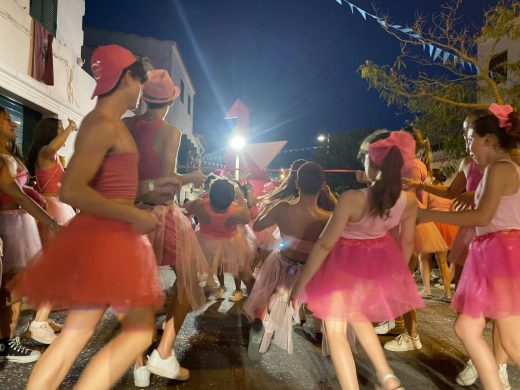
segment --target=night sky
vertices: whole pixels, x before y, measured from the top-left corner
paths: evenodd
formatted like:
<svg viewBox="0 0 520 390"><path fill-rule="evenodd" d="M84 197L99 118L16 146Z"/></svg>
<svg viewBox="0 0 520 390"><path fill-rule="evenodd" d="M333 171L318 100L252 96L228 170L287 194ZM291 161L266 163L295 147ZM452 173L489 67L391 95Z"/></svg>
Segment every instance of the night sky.
<svg viewBox="0 0 520 390"><path fill-rule="evenodd" d="M351 14L349 6L341 6L333 0L112 0L87 0L84 25L176 41L196 89L194 108L194 131L202 133L208 142L208 150L212 151L223 147L230 124L222 118L236 98L241 98L251 109L252 142L272 140L289 140L288 148L316 145L315 137L320 133L372 128L399 128L408 117L394 108L388 108L375 91L367 91L367 84L356 72L359 65L368 59L380 64L392 64L399 53L399 42L372 20L365 21L358 13ZM372 13L374 3L383 14L389 15L393 23L411 26L417 13L428 15L438 10L440 0L351 0L354 4ZM484 11L496 2L491 0L465 0L462 7L463 24L481 25Z"/></svg>

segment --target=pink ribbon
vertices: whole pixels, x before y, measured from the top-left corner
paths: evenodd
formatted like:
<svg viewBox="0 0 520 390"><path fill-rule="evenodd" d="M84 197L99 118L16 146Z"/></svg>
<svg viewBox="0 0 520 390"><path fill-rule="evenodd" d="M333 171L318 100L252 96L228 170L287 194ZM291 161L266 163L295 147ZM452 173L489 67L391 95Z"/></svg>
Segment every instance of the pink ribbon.
<svg viewBox="0 0 520 390"><path fill-rule="evenodd" d="M415 153L415 141L412 135L404 131L393 131L387 138L379 140L373 143L368 145L368 152L370 159L374 162L376 166L381 167L385 158L390 150L394 147L398 148L402 155L403 159L403 168L410 165L412 161L416 158Z"/></svg>
<svg viewBox="0 0 520 390"><path fill-rule="evenodd" d="M498 118L500 127L505 129L507 134L511 130L512 126L509 116L513 111L513 107L510 105L501 105L494 103L489 106L489 110Z"/></svg>

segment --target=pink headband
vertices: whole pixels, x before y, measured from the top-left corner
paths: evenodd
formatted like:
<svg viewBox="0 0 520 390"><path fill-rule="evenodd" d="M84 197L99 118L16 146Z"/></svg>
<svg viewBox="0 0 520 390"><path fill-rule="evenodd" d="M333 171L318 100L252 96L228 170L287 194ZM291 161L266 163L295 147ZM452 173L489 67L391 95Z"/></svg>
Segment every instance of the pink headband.
<svg viewBox="0 0 520 390"><path fill-rule="evenodd" d="M384 160L391 148L396 147L401 152L403 159L403 168L409 165L416 158L415 153L415 141L412 135L404 131L393 131L387 138L379 140L373 143L368 145L368 154L370 158L376 166L381 167Z"/></svg>
<svg viewBox="0 0 520 390"><path fill-rule="evenodd" d="M512 124L508 115L513 112L513 107L510 105L501 105L494 103L489 106L489 110L498 118L500 127L505 129L508 134L512 127Z"/></svg>

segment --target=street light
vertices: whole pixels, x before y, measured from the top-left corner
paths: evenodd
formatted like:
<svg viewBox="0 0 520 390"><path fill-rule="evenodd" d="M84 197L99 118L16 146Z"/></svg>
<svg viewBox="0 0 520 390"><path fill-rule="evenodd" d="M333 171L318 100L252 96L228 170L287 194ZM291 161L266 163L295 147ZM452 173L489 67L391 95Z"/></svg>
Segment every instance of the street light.
<svg viewBox="0 0 520 390"><path fill-rule="evenodd" d="M243 137L239 135L235 135L230 141L230 147L236 151L235 166L235 180L239 180L240 176L239 169L239 160L240 152L244 147L246 144L246 139Z"/></svg>
<svg viewBox="0 0 520 390"><path fill-rule="evenodd" d="M329 153L330 135L331 134L325 134L327 135L321 134L319 134L316 139L321 143L326 142L326 150L327 154Z"/></svg>

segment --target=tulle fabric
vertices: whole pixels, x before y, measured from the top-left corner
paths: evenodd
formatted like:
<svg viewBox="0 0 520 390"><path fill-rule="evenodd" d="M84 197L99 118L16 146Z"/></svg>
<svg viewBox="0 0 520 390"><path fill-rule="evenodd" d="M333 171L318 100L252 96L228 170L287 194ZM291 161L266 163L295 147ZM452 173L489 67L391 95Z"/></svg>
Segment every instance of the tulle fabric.
<svg viewBox="0 0 520 390"><path fill-rule="evenodd" d="M471 227L460 227L452 245L450 253L448 255L448 262L456 264L463 267L467 259L469 246L476 236L475 228Z"/></svg>
<svg viewBox="0 0 520 390"><path fill-rule="evenodd" d="M178 301L186 299L194 311L200 308L207 302L203 289L199 283L199 275L207 275L209 271L209 266L192 227L191 222L178 205L171 205L157 205L152 208L152 212L157 216L161 223L153 232L148 235L153 247L156 257L158 266L173 266L177 276Z"/></svg>
<svg viewBox="0 0 520 390"><path fill-rule="evenodd" d="M417 255L423 253L429 253L444 252L448 251L448 247L435 223L432 222L416 225L415 231L414 246L414 253Z"/></svg>
<svg viewBox="0 0 520 390"><path fill-rule="evenodd" d="M46 212L50 215L62 226L69 222L76 214L74 210L71 206L60 201L58 197L52 196L47 196L43 195L46 202ZM40 232L42 244L45 245L54 237L54 233L44 226L40 226Z"/></svg>
<svg viewBox="0 0 520 390"><path fill-rule="evenodd" d="M257 246L261 249L268 251L272 251L278 249L281 242L280 230L277 225L273 225L269 227L260 231L255 232Z"/></svg>
<svg viewBox="0 0 520 390"><path fill-rule="evenodd" d="M451 306L458 312L476 318L484 317L495 319L499 319L509 316L520 316L520 262L518 256L520 252L520 231L509 231L492 233L482 236L476 237L470 246L467 260Z"/></svg>
<svg viewBox="0 0 520 390"><path fill-rule="evenodd" d="M437 227L443 239L449 250L452 248L453 244L454 241L459 229L459 227L455 225L452 225L439 222L434 222Z"/></svg>
<svg viewBox="0 0 520 390"><path fill-rule="evenodd" d="M260 346L260 352L266 352L271 342L291 353L293 352L292 330L292 326L300 322L299 312L294 310L290 302L290 295L293 287L301 273L304 264L291 261L287 259L278 251L274 251L268 256L263 265L258 276L251 293L244 305L244 310L250 319L254 319L259 311L265 311L265 315L263 321L265 331Z"/></svg>
<svg viewBox="0 0 520 390"><path fill-rule="evenodd" d="M34 257L30 264L14 277L8 287L18 296L25 297L31 305L37 307L43 304L51 304L53 308L86 308L111 306L123 309L148 306L161 307L163 300L156 269L155 257L150 243L147 237L136 232L129 223L82 213L72 219L68 225Z"/></svg>
<svg viewBox="0 0 520 390"><path fill-rule="evenodd" d="M247 238L243 228L237 227L237 233L230 237L219 238L203 234L199 229L195 233L208 262L211 274L216 274L220 271L238 276L241 273L251 273L252 263L254 255L255 246L253 242Z"/></svg>
<svg viewBox="0 0 520 390"><path fill-rule="evenodd" d="M12 210L0 211L0 237L3 242L3 265L4 283L11 276L26 266L34 255L40 250L42 246L37 226L36 220L22 209Z"/></svg>
<svg viewBox="0 0 520 390"><path fill-rule="evenodd" d="M356 240L340 238L327 258L307 285L302 295L299 299L307 303L308 308L319 318L351 322L379 322L393 319L415 308L423 307L424 303L420 297L417 288L401 251L392 237L388 234L381 238L362 240Z"/></svg>

